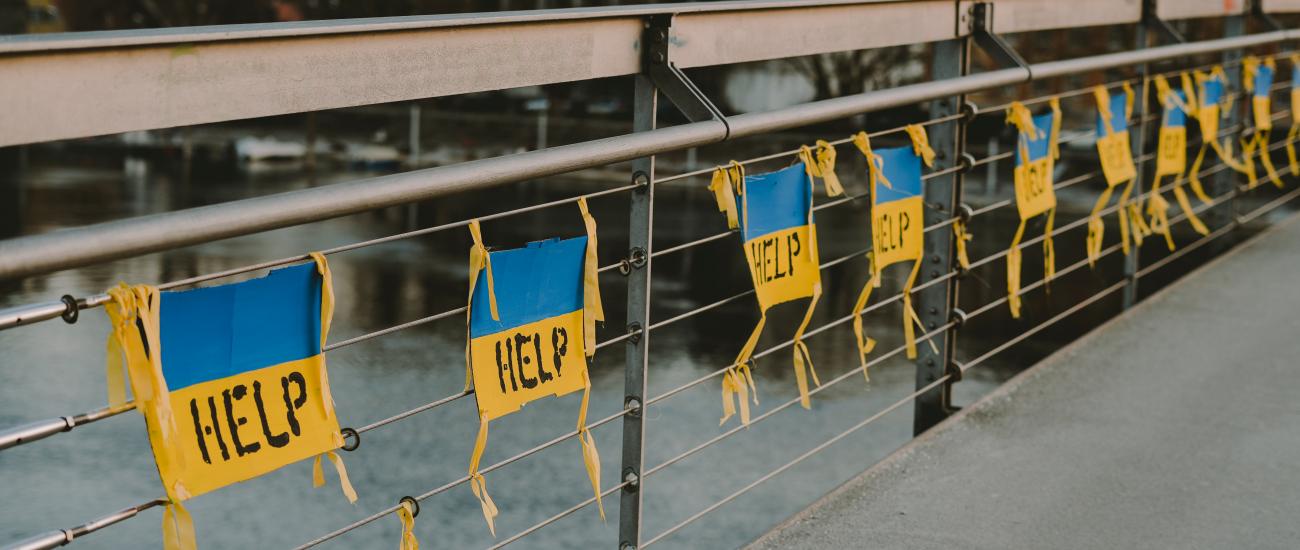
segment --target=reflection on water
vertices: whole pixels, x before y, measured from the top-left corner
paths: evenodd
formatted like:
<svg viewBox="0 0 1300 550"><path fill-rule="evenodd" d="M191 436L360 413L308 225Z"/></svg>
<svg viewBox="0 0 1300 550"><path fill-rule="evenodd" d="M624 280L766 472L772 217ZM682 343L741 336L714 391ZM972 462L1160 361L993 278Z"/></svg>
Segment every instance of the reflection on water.
<svg viewBox="0 0 1300 550"><path fill-rule="evenodd" d="M361 500L349 506L335 484L312 490L307 461L189 501L203 548L289 547L464 475L478 424L471 397L369 432L345 461ZM80 164L58 159L33 164L16 182L0 184L0 230L5 238L365 177L363 173L332 172L309 179L296 170L262 173L215 168L181 178L172 166L138 160ZM414 221L408 208L397 208L1 284L0 307L98 292L118 282L162 282L390 234L414 225L429 226L599 188L599 183L553 180L420 205ZM910 365L896 358L872 369L870 385L854 375L814 397L811 412L792 407L643 481L645 538L651 537L910 393L914 374ZM132 413L0 454L6 489L0 503L0 543L84 520L162 495L141 419ZM337 306L330 340L337 341L464 305L468 236L462 228L331 256ZM362 425L461 391L464 378L464 326L457 316L329 352L330 377L342 424ZM0 333L0 427L96 408L105 403L103 345L108 328L102 311L92 310L75 326L53 321ZM736 500L666 541L670 547L718 548L742 545L910 439L911 407L905 407ZM755 304L742 299L651 333L650 396L690 382L727 364L757 319ZM503 539L590 496L577 441L568 441L486 476L501 512L497 525ZM654 319L666 319L748 288L740 250L733 237L655 260ZM735 425L720 426L719 381L715 378L648 408L646 465L657 465ZM577 395L532 403L522 412L493 423L484 464L498 461L574 429ZM422 503L415 534L429 547L482 547L493 543L468 486L461 486ZM701 185L657 190L656 246L661 248L717 232L724 228ZM526 539L524 547L553 548L617 544L617 495L605 501L610 520L602 523L594 508L583 509ZM483 224L487 244L506 247L556 234L577 235L583 231L576 207L563 206ZM866 247L865 200L817 213L823 260L856 253ZM866 261L855 260L827 270L815 327L844 317L866 277ZM590 419L604 418L622 407L624 350L615 344L595 357ZM832 380L857 365L849 323L807 339L821 380ZM160 513L152 511L78 542L78 549L158 546ZM614 263L626 247L626 195L612 195L590 201L600 225L601 265ZM762 359L755 371L761 414L796 396L787 351ZM336 548L389 548L396 544L400 524L387 517L331 543ZM614 422L593 431L602 454L602 485L618 483L621 424ZM601 341L620 334L624 280L612 270L601 277L609 324L600 331ZM958 386L956 402L965 403L985 393L1009 373L1006 369L977 369ZM895 305L873 314L871 329L885 351L899 345L900 313ZM785 340L802 314L803 303L775 308L762 347ZM1002 281L975 277L962 282L979 303L996 296ZM998 251L1010 237L990 228L973 247L973 257ZM980 336L1024 329L994 325ZM1006 363L1026 365L1032 357L1011 355ZM863 184L846 176L851 192Z"/></svg>

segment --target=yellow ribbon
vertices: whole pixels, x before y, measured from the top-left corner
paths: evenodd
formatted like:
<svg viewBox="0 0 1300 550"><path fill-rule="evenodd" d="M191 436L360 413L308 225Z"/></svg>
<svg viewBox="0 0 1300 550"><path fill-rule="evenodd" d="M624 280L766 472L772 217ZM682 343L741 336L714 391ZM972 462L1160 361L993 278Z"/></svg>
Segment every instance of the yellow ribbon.
<svg viewBox="0 0 1300 550"><path fill-rule="evenodd" d="M742 425L748 425L750 420L749 399L751 395L755 404L759 404L751 372L747 362L733 365L724 370L722 386L723 416L718 424L721 425L736 414L738 402ZM761 334L761 329L765 320L764 314L753 334Z"/></svg>
<svg viewBox="0 0 1300 550"><path fill-rule="evenodd" d="M722 384L723 412L719 425L724 423L735 414L737 409L732 400L733 396L737 398L742 425L748 425L750 419L748 401L751 397L755 405L759 403L755 386L749 366L750 357L756 347L766 322L766 310L760 306L760 319L731 365L724 371ZM747 202L743 200L745 191L743 166L733 160L727 171L737 194L742 197L741 205L745 210L742 214L745 226L742 233L748 226Z"/></svg>
<svg viewBox="0 0 1300 550"><path fill-rule="evenodd" d="M1163 235L1171 252L1176 248L1172 236L1167 212L1170 206L1160 193L1158 174L1154 179L1150 198L1148 201L1146 210L1150 218L1150 229L1153 233ZM1138 217L1134 219L1142 219Z"/></svg>
<svg viewBox="0 0 1300 550"><path fill-rule="evenodd" d="M1247 177L1247 189L1254 189L1259 183L1254 163L1251 157L1255 154L1259 147L1259 133L1257 132L1249 138L1243 138L1240 142L1242 146L1241 172Z"/></svg>
<svg viewBox="0 0 1300 550"><path fill-rule="evenodd" d="M814 284L810 301L804 317L793 336L793 364L801 406L806 409L811 409L810 402L808 378L811 374L812 381L820 388L821 383L815 371L807 346L801 339L811 320L822 293L820 280ZM813 266L820 268L820 262L817 241L816 227L812 220L812 211L810 202L808 214L810 260Z"/></svg>
<svg viewBox="0 0 1300 550"><path fill-rule="evenodd" d="M731 171L726 167L717 167L714 171L708 189L713 192L719 212L725 212L728 229L738 229L739 223L736 202L730 175Z"/></svg>
<svg viewBox="0 0 1300 550"><path fill-rule="evenodd" d="M880 267L876 264L873 252L868 252L867 257L869 266L870 276L860 293L854 308L853 328L857 342L861 362L864 367L864 377L869 383L869 376L865 367L867 355L874 349L876 342L865 334L862 313L868 303L872 288L881 286ZM878 182L892 188L882 171L881 163L883 159L874 154L867 134L861 131L851 137L853 142L866 159L868 164L868 187L872 205L874 206L876 193L875 189Z"/></svg>
<svg viewBox="0 0 1300 550"><path fill-rule="evenodd" d="M584 463L594 494L601 520L605 521L605 513L600 486L600 458L594 440L587 426L586 420L591 388L590 379L584 370L584 389L577 424L578 438L583 456Z"/></svg>
<svg viewBox="0 0 1300 550"><path fill-rule="evenodd" d="M468 226L473 243L470 250L469 269L469 288L466 319L467 334L466 343L466 374L465 391L470 391L472 386L472 377L470 347L468 334L474 294L479 272L485 270L488 289L489 309L493 320L499 320L490 255L483 243L479 221L471 220ZM500 512L487 492L485 478L478 472L480 462L486 446L489 420L481 417L479 430L471 456L468 474L472 492L479 501L490 532L495 536L494 520Z"/></svg>
<svg viewBox="0 0 1300 550"><path fill-rule="evenodd" d="M596 349L596 322L605 322L603 307L600 293L597 233L597 225L595 219L590 213L585 198L580 198L577 203L579 207L588 240L584 260L584 327L585 349L587 357L593 356Z"/></svg>
<svg viewBox="0 0 1300 550"><path fill-rule="evenodd" d="M179 500L173 500L164 506L162 530L163 534L163 550L197 550L196 538L191 515Z"/></svg>
<svg viewBox="0 0 1300 550"><path fill-rule="evenodd" d="M579 198L578 203L588 240L585 256L584 275L584 335L586 357L593 357L596 350L596 321L604 322L604 315L599 285L599 271L596 221L590 213L585 198ZM589 376L584 369L584 389L577 424L578 439L581 447L585 468L592 486L601 519L605 521L605 513L600 487L600 459L594 440L587 427L586 420L591 388Z"/></svg>
<svg viewBox="0 0 1300 550"><path fill-rule="evenodd" d="M110 404L114 407L124 407L125 391L122 375L124 367L129 376L137 409L146 416L158 419L157 425L148 422L150 437L158 442L155 458L160 473L180 467L181 459L175 451L176 426L162 369L159 307L160 295L157 288L149 285L129 286L122 283L107 291L111 301L105 306L112 328L106 345ZM196 542L192 518L182 502L192 496L179 481L164 487L169 500L164 509L162 526L164 550L195 550Z"/></svg>
<svg viewBox="0 0 1300 550"><path fill-rule="evenodd" d="M324 485L325 481L322 469L322 464L321 460L322 456L328 457L335 468L340 481L341 487L346 497L351 503L355 503L358 497L350 482L346 469L342 460L335 451L328 451L322 455L317 455L314 460L313 467L313 487L320 487Z"/></svg>
<svg viewBox="0 0 1300 550"><path fill-rule="evenodd" d="M1019 246L1026 224L1026 220L1021 220L1015 233L1007 255L1007 278L1008 304L1012 318L1020 318L1021 302L1020 298L1022 254Z"/></svg>
<svg viewBox="0 0 1300 550"><path fill-rule="evenodd" d="M320 324L320 346L324 349L331 326L334 309L334 296L331 271L323 254L319 252L313 252L308 255L312 258L322 279ZM338 425L325 362L320 361L318 375L321 381L321 405L328 424ZM342 459L334 451L329 451L324 454L334 466L340 481L342 491L351 503L356 503L357 495L351 484ZM313 487L320 487L325 483L321 469L321 455L317 455L314 462L313 477ZM337 448L345 444L341 432L335 432L332 437Z"/></svg>
<svg viewBox="0 0 1300 550"><path fill-rule="evenodd" d="M414 524L414 509L409 501L403 499L396 512L401 525L401 536L399 544L399 550L419 550L419 543L413 532Z"/></svg>
<svg viewBox="0 0 1300 550"><path fill-rule="evenodd" d="M869 180L868 185L871 194L873 205L875 198L875 187L876 183L880 183L892 189L892 185L882 171L882 158L874 154L867 134L861 131L852 136L852 140L855 145L868 161L868 176Z"/></svg>
<svg viewBox="0 0 1300 550"><path fill-rule="evenodd" d="M924 128L916 123L905 127L905 131L909 136L913 145L914 152L921 158L927 167L932 167L936 154L929 144L927 134Z"/></svg>
<svg viewBox="0 0 1300 550"><path fill-rule="evenodd" d="M1054 279L1056 271L1053 237L1054 225L1054 220L1056 208L1048 209L1044 233L1044 240L1043 244L1044 250L1044 284L1050 283Z"/></svg>
<svg viewBox="0 0 1300 550"><path fill-rule="evenodd" d="M466 322L467 334L465 350L466 360L466 377L464 391L469 392L472 387L472 379L470 347L468 333L472 311L472 303L479 272L486 270L486 280L488 287L489 309L493 320L499 320L493 275L491 264L490 255L483 243L481 235L480 224L478 220L471 220L468 225L472 240L470 252L468 280L468 293L466 313Z"/></svg>
<svg viewBox="0 0 1300 550"><path fill-rule="evenodd" d="M816 144L815 159L813 150L806 145L801 147L799 155L800 160L804 163L805 169L810 178L822 178L827 196L832 197L844 194L844 190L840 181L835 172L836 150L830 143L824 140L818 140Z"/></svg>
<svg viewBox="0 0 1300 550"><path fill-rule="evenodd" d="M962 219L958 218L953 221L954 241L958 263L963 270L970 270L970 262L967 249L967 243L973 239L972 235L967 231L966 224Z"/></svg>
<svg viewBox="0 0 1300 550"><path fill-rule="evenodd" d="M1291 174L1294 176L1300 176L1300 163L1297 159L1297 155L1295 147L1295 142L1300 133L1300 124L1293 122L1288 132L1286 140L1287 140L1286 146L1290 167ZM1292 111L1300 111L1300 109L1293 108ZM1300 105L1300 103L1293 103L1296 105Z"/></svg>
<svg viewBox="0 0 1300 550"><path fill-rule="evenodd" d="M859 353L861 364L864 370L864 377L869 383L869 375L866 368L868 355L875 347L876 341L866 336L863 324L863 314L870 297L872 288L880 286L879 271L875 268L874 255L869 251L866 255L870 277L862 289L853 309L853 320L852 325Z"/></svg>
<svg viewBox="0 0 1300 550"><path fill-rule="evenodd" d="M473 494L480 501L482 512L492 535L495 536L494 520L500 512L492 499L488 494L485 479L479 472L479 466L487 442L489 421L485 418L481 418L479 430L472 453L468 473L470 486Z"/></svg>
<svg viewBox="0 0 1300 550"><path fill-rule="evenodd" d="M1029 139L1037 140L1041 138L1041 131L1036 126L1033 121L1033 116L1031 111L1019 101L1013 101L1007 111L1007 122L1013 124L1017 129L1020 134L1024 134Z"/></svg>
<svg viewBox="0 0 1300 550"><path fill-rule="evenodd" d="M1108 186L1103 192L1094 206L1090 214L1088 221L1088 232L1086 242L1086 249L1087 257L1090 267L1095 267L1095 262L1100 256L1104 234L1104 224L1101 217L1100 212L1109 201L1113 188Z"/></svg>

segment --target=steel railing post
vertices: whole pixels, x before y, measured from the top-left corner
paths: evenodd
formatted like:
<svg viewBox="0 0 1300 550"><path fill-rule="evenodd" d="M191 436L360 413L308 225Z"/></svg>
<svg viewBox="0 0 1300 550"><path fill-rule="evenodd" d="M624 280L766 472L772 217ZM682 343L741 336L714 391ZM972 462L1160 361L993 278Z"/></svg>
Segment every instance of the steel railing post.
<svg viewBox="0 0 1300 550"><path fill-rule="evenodd" d="M651 287L654 176L655 156L646 156L633 161L633 181L640 185L632 191L629 221L629 259L644 258L643 262L632 261L627 278L627 330L631 335L626 345L625 388L625 407L631 411L623 417L623 442L621 452L620 480L628 483L621 492L619 522L620 550L633 550L640 542L642 496L640 478L642 474L644 431L644 414L649 338L648 334ZM658 94L656 88L647 76L638 74L635 78L633 130L638 133L655 129Z"/></svg>
<svg viewBox="0 0 1300 550"><path fill-rule="evenodd" d="M1141 96L1135 107L1135 116L1137 121L1136 136L1131 143L1132 155L1136 159L1145 153L1149 124L1146 119L1149 111L1149 97L1151 84L1149 80L1149 64L1142 64L1140 68L1142 79L1141 87L1138 91ZM1126 282L1122 295L1122 308L1127 309L1136 304L1139 280L1137 275L1140 269L1140 247L1134 246L1124 260L1124 278ZM1135 49L1144 49L1148 47L1148 34L1146 24L1138 23L1135 33ZM1133 195L1140 195L1144 189L1144 170L1146 163L1139 164L1135 177ZM1140 208L1139 215L1145 215L1144 209ZM1152 239L1159 239L1159 235L1152 235Z"/></svg>
<svg viewBox="0 0 1300 550"><path fill-rule="evenodd" d="M963 174L955 172L928 180L924 188L926 227L952 219L960 210ZM955 278L949 278L946 283L934 284L915 292L917 313L928 332L947 323L956 301L958 283ZM955 262L953 232L950 228L925 233L923 265L917 286L944 277L958 266ZM955 333L951 330L932 339L935 349L926 344L918 345L915 385L918 389L926 387L944 375L952 359ZM941 170L961 164L965 148L965 118L932 125L928 130L930 144L936 153L934 170ZM970 46L970 39L957 39L935 43L933 53L931 78L939 80L967 75ZM943 384L917 397L914 406L914 433L920 434L951 414L950 384ZM963 109L965 95L958 95L931 101L930 117L937 118L957 114Z"/></svg>

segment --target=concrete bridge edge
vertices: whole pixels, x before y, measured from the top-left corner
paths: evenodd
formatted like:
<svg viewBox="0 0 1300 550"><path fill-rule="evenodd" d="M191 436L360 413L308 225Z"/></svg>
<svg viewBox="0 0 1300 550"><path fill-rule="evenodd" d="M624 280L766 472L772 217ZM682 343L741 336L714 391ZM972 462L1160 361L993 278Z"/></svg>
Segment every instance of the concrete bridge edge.
<svg viewBox="0 0 1300 550"><path fill-rule="evenodd" d="M1242 242L1228 251L1188 272L1178 280L1153 294L1133 307L1110 319L1066 345L1038 363L1016 375L988 394L971 403L922 434L916 437L878 462L789 517L746 545L745 549L764 546L788 527L813 515L825 503L850 490L857 484L886 471L907 458L920 448L961 422L969 414L1006 399L1021 386L1087 346L1103 331L1119 321L1140 313L1163 298L1185 280L1199 273L1210 269L1230 259L1281 229L1300 220L1300 213L1296 213Z"/></svg>

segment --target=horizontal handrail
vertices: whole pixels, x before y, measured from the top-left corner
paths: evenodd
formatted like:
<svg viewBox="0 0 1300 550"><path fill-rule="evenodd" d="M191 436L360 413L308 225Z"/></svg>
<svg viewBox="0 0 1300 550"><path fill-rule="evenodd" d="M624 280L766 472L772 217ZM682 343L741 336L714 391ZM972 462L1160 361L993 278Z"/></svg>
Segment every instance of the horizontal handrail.
<svg viewBox="0 0 1300 550"><path fill-rule="evenodd" d="M1047 78L1300 39L1300 31L1287 30L1057 61L869 92L770 111L729 116L725 124L717 119L505 156L301 190L0 241L0 279L17 278L343 216L356 213L625 161L645 156L781 130L909 104Z"/></svg>

